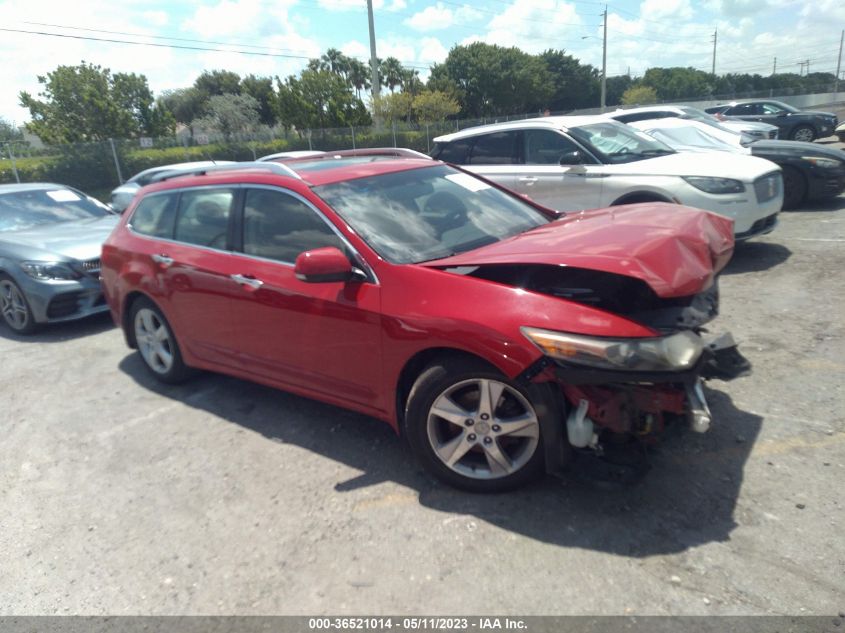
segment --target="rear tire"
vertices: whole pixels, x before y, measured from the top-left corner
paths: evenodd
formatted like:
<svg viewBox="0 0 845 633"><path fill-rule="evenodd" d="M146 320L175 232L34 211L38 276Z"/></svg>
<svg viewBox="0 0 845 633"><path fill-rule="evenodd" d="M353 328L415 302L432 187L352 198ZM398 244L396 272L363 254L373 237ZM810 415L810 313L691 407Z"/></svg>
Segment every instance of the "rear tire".
<svg viewBox="0 0 845 633"><path fill-rule="evenodd" d="M34 333L39 326L34 319L33 313L23 292L11 277L0 273L0 312L6 325L17 334L26 335Z"/></svg>
<svg viewBox="0 0 845 633"><path fill-rule="evenodd" d="M557 409L549 404L544 390L524 387L510 380L494 368L478 359L459 357L447 357L434 362L421 373L411 390L406 406L405 431L412 450L425 469L440 480L454 487L474 492L502 492L520 487L535 479L543 472L544 452L542 429Z"/></svg>
<svg viewBox="0 0 845 633"><path fill-rule="evenodd" d="M794 209L798 207L805 201L807 194L807 183L803 175L797 170L791 167L783 167L783 173L784 195L783 209Z"/></svg>
<svg viewBox="0 0 845 633"><path fill-rule="evenodd" d="M170 384L180 383L192 376L195 372L184 363L179 346L172 329L161 311L151 300L142 297L135 300L132 304L130 322L138 351L147 370L159 381Z"/></svg>

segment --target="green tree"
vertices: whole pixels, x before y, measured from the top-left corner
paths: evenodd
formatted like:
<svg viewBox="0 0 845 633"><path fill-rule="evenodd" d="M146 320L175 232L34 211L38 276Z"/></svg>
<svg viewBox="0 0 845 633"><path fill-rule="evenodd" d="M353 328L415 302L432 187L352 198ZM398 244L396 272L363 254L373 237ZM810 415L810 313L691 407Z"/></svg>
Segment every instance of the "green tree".
<svg viewBox="0 0 845 633"><path fill-rule="evenodd" d="M274 90L272 77L257 77L251 74L243 78L240 85L242 94L248 95L254 98L259 104L259 115L261 123L268 126L274 126L277 122L277 110L276 106L277 96Z"/></svg>
<svg viewBox="0 0 845 633"><path fill-rule="evenodd" d="M633 86L633 81L629 75L616 76L608 77L606 83L606 105L611 106L621 105L624 92Z"/></svg>
<svg viewBox="0 0 845 633"><path fill-rule="evenodd" d="M692 99L709 96L713 92L714 80L712 74L692 68L672 67L670 68L652 68L647 70L641 81L642 85L648 86L654 89L658 97L663 100Z"/></svg>
<svg viewBox="0 0 845 633"><path fill-rule="evenodd" d="M413 104L413 109L416 116L420 123L427 124L439 122L444 120L449 116L457 114L460 110L460 104L454 99L445 93L438 91L424 91L414 97Z"/></svg>
<svg viewBox="0 0 845 633"><path fill-rule="evenodd" d="M4 118L0 117L0 142L21 140L23 137L21 130L16 126ZM0 156L2 156L4 152L0 151Z"/></svg>
<svg viewBox="0 0 845 633"><path fill-rule="evenodd" d="M350 87L343 78L327 70L317 70L305 69L298 79L289 78L287 82L289 93L284 96L285 107L293 106L301 108L301 113L293 113L291 120L299 121L297 127L321 128L342 127L353 125L371 125L371 119L363 103L351 91Z"/></svg>
<svg viewBox="0 0 845 633"><path fill-rule="evenodd" d="M177 122L188 125L203 114L207 100L207 96L194 87L188 87L164 92L160 98L161 103L174 117Z"/></svg>
<svg viewBox="0 0 845 633"><path fill-rule="evenodd" d="M554 93L554 81L544 62L538 57L530 55L514 47L508 48L476 42L466 46L457 46L451 49L445 61L432 67L432 77L436 83L448 79L455 83L461 92L462 116L473 117L536 111L545 107Z"/></svg>
<svg viewBox="0 0 845 633"><path fill-rule="evenodd" d="M408 121L413 113L413 107L414 97L409 93L399 92L380 95L379 99L373 99L371 102L372 111L382 120L389 123L395 122Z"/></svg>
<svg viewBox="0 0 845 633"><path fill-rule="evenodd" d="M226 141L239 134L248 134L254 132L260 123L259 102L249 95L223 94L210 97L207 106L207 114L192 123L192 127L216 131L222 134Z"/></svg>
<svg viewBox="0 0 845 633"><path fill-rule="evenodd" d="M379 71L381 83L389 88L391 92L394 92L395 88L402 85L402 82L405 75L405 69L399 60L394 57L388 57L379 63Z"/></svg>
<svg viewBox="0 0 845 633"><path fill-rule="evenodd" d="M39 100L26 92L20 92L20 104L30 110L31 121L25 127L47 143L56 144L103 140L109 138L135 138L139 136L159 136L171 133L174 126L173 117L156 103L143 75L117 73L113 75L109 69L83 62L77 66L60 66L45 76L39 76L37 81L44 86Z"/></svg>
<svg viewBox="0 0 845 633"><path fill-rule="evenodd" d="M621 98L622 105L646 105L656 103L658 99L657 93L652 87L643 85L635 85L625 91Z"/></svg>
<svg viewBox="0 0 845 633"><path fill-rule="evenodd" d="M539 56L551 75L554 91L547 103L547 107L553 111L564 111L583 108L596 107L600 102L600 74L598 70L590 65L582 65L577 59L561 50L547 50Z"/></svg>
<svg viewBox="0 0 845 633"><path fill-rule="evenodd" d="M350 59L350 66L348 78L349 83L356 90L356 96L360 99L362 90L371 89L371 71L370 66L363 63L355 59Z"/></svg>
<svg viewBox="0 0 845 633"><path fill-rule="evenodd" d="M194 87L207 97L226 94L240 94L241 90L241 80L239 75L235 72L223 70L216 70L212 71L205 71L194 81Z"/></svg>

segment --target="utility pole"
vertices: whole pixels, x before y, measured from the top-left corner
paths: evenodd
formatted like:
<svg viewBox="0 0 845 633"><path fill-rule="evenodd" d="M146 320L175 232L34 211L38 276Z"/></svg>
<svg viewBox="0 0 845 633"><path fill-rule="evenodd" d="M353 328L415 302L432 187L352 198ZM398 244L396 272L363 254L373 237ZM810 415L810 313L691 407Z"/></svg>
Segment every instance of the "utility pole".
<svg viewBox="0 0 845 633"><path fill-rule="evenodd" d="M603 43L602 66L601 91L601 109L603 113L606 106L606 81L607 77L606 68L607 38L607 5L605 5L605 9L603 14L604 18L603 29Z"/></svg>
<svg viewBox="0 0 845 633"><path fill-rule="evenodd" d="M717 30L714 30L713 39L713 46L712 65L712 69L711 73L715 78L716 56L717 34Z"/></svg>
<svg viewBox="0 0 845 633"><path fill-rule="evenodd" d="M808 77L810 73L810 61L808 58L805 63L806 63L806 73Z"/></svg>
<svg viewBox="0 0 845 633"><path fill-rule="evenodd" d="M838 93L838 87L840 72L842 55L843 47L843 40L845 40L845 30L843 30L841 34L839 52L837 62L837 67L834 86L834 94Z"/></svg>
<svg viewBox="0 0 845 633"><path fill-rule="evenodd" d="M774 75L776 74L777 62L777 58L775 55L773 63L773 68L772 75Z"/></svg>
<svg viewBox="0 0 845 633"><path fill-rule="evenodd" d="M374 24L373 7L372 0L367 0L369 28L370 49L371 53L371 72L372 94L374 104L380 98L380 88L378 62L376 50L376 45ZM379 117L376 113L377 109L374 105L374 115L376 126L380 128L380 122Z"/></svg>

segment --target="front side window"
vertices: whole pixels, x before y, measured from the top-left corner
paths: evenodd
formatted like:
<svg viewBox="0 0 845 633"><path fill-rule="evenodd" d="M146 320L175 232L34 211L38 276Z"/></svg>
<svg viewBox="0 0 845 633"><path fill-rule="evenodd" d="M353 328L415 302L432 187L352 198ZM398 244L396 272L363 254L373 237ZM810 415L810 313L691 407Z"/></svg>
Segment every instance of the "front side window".
<svg viewBox="0 0 845 633"><path fill-rule="evenodd" d="M606 162L614 164L632 162L662 155L676 153L670 147L644 133L617 122L602 122L570 128L568 132Z"/></svg>
<svg viewBox="0 0 845 633"><path fill-rule="evenodd" d="M467 251L508 238L549 222L550 218L516 196L504 192L471 175L445 165L437 165L315 187L314 192L321 197L381 256L391 263L402 264L423 262Z"/></svg>
<svg viewBox="0 0 845 633"><path fill-rule="evenodd" d="M499 164L513 164L515 161L515 155L517 132L496 132L498 133L487 134L476 137L471 156L470 164L494 165Z"/></svg>
<svg viewBox="0 0 845 633"><path fill-rule="evenodd" d="M778 105L774 103L763 103L762 106L763 114L770 115L776 115L780 113L786 112L786 110Z"/></svg>
<svg viewBox="0 0 845 633"><path fill-rule="evenodd" d="M247 191L245 200L243 234L243 252L247 254L293 264L300 253L313 249L331 246L343 249L344 245L339 237L311 207L297 198L283 192L263 189L252 189Z"/></svg>
<svg viewBox="0 0 845 633"><path fill-rule="evenodd" d="M739 104L729 109L726 114L733 116L749 116L762 114L762 109L759 104L753 104L750 103L746 104Z"/></svg>
<svg viewBox="0 0 845 633"><path fill-rule="evenodd" d="M183 191L180 198L174 236L176 240L196 245L219 249L223 249L227 247L228 226L234 199L234 191L230 189L199 189L201 190Z"/></svg>
<svg viewBox="0 0 845 633"><path fill-rule="evenodd" d="M545 130L526 130L524 134L525 144L525 163L532 165L559 165L561 158L564 154L578 150L577 145L567 138L556 132Z"/></svg>
<svg viewBox="0 0 845 633"><path fill-rule="evenodd" d="M436 159L446 162L457 164L465 164L468 162L469 152L472 146L472 139L460 139L449 143L445 143L436 155Z"/></svg>

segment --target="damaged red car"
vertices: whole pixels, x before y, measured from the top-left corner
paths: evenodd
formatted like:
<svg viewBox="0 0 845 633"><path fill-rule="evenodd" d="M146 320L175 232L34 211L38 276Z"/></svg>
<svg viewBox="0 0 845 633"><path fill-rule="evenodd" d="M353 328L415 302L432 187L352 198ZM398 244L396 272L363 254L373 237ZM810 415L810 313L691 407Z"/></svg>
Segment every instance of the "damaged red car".
<svg viewBox="0 0 845 633"><path fill-rule="evenodd" d="M734 251L731 221L719 215L669 204L649 203L565 215L539 206L481 178L411 152L370 150L338 153L287 161L231 165L167 175L141 191L102 249L102 282L112 316L154 377L166 382L183 381L195 368L226 373L375 416L403 435L425 469L448 484L474 491L496 491L517 487L545 472L560 473L579 455L602 460L611 446L651 443L669 424L683 424L703 433L712 422L701 386L703 377L731 378L749 369L728 335L708 339L703 329L718 313L717 275Z"/></svg>

